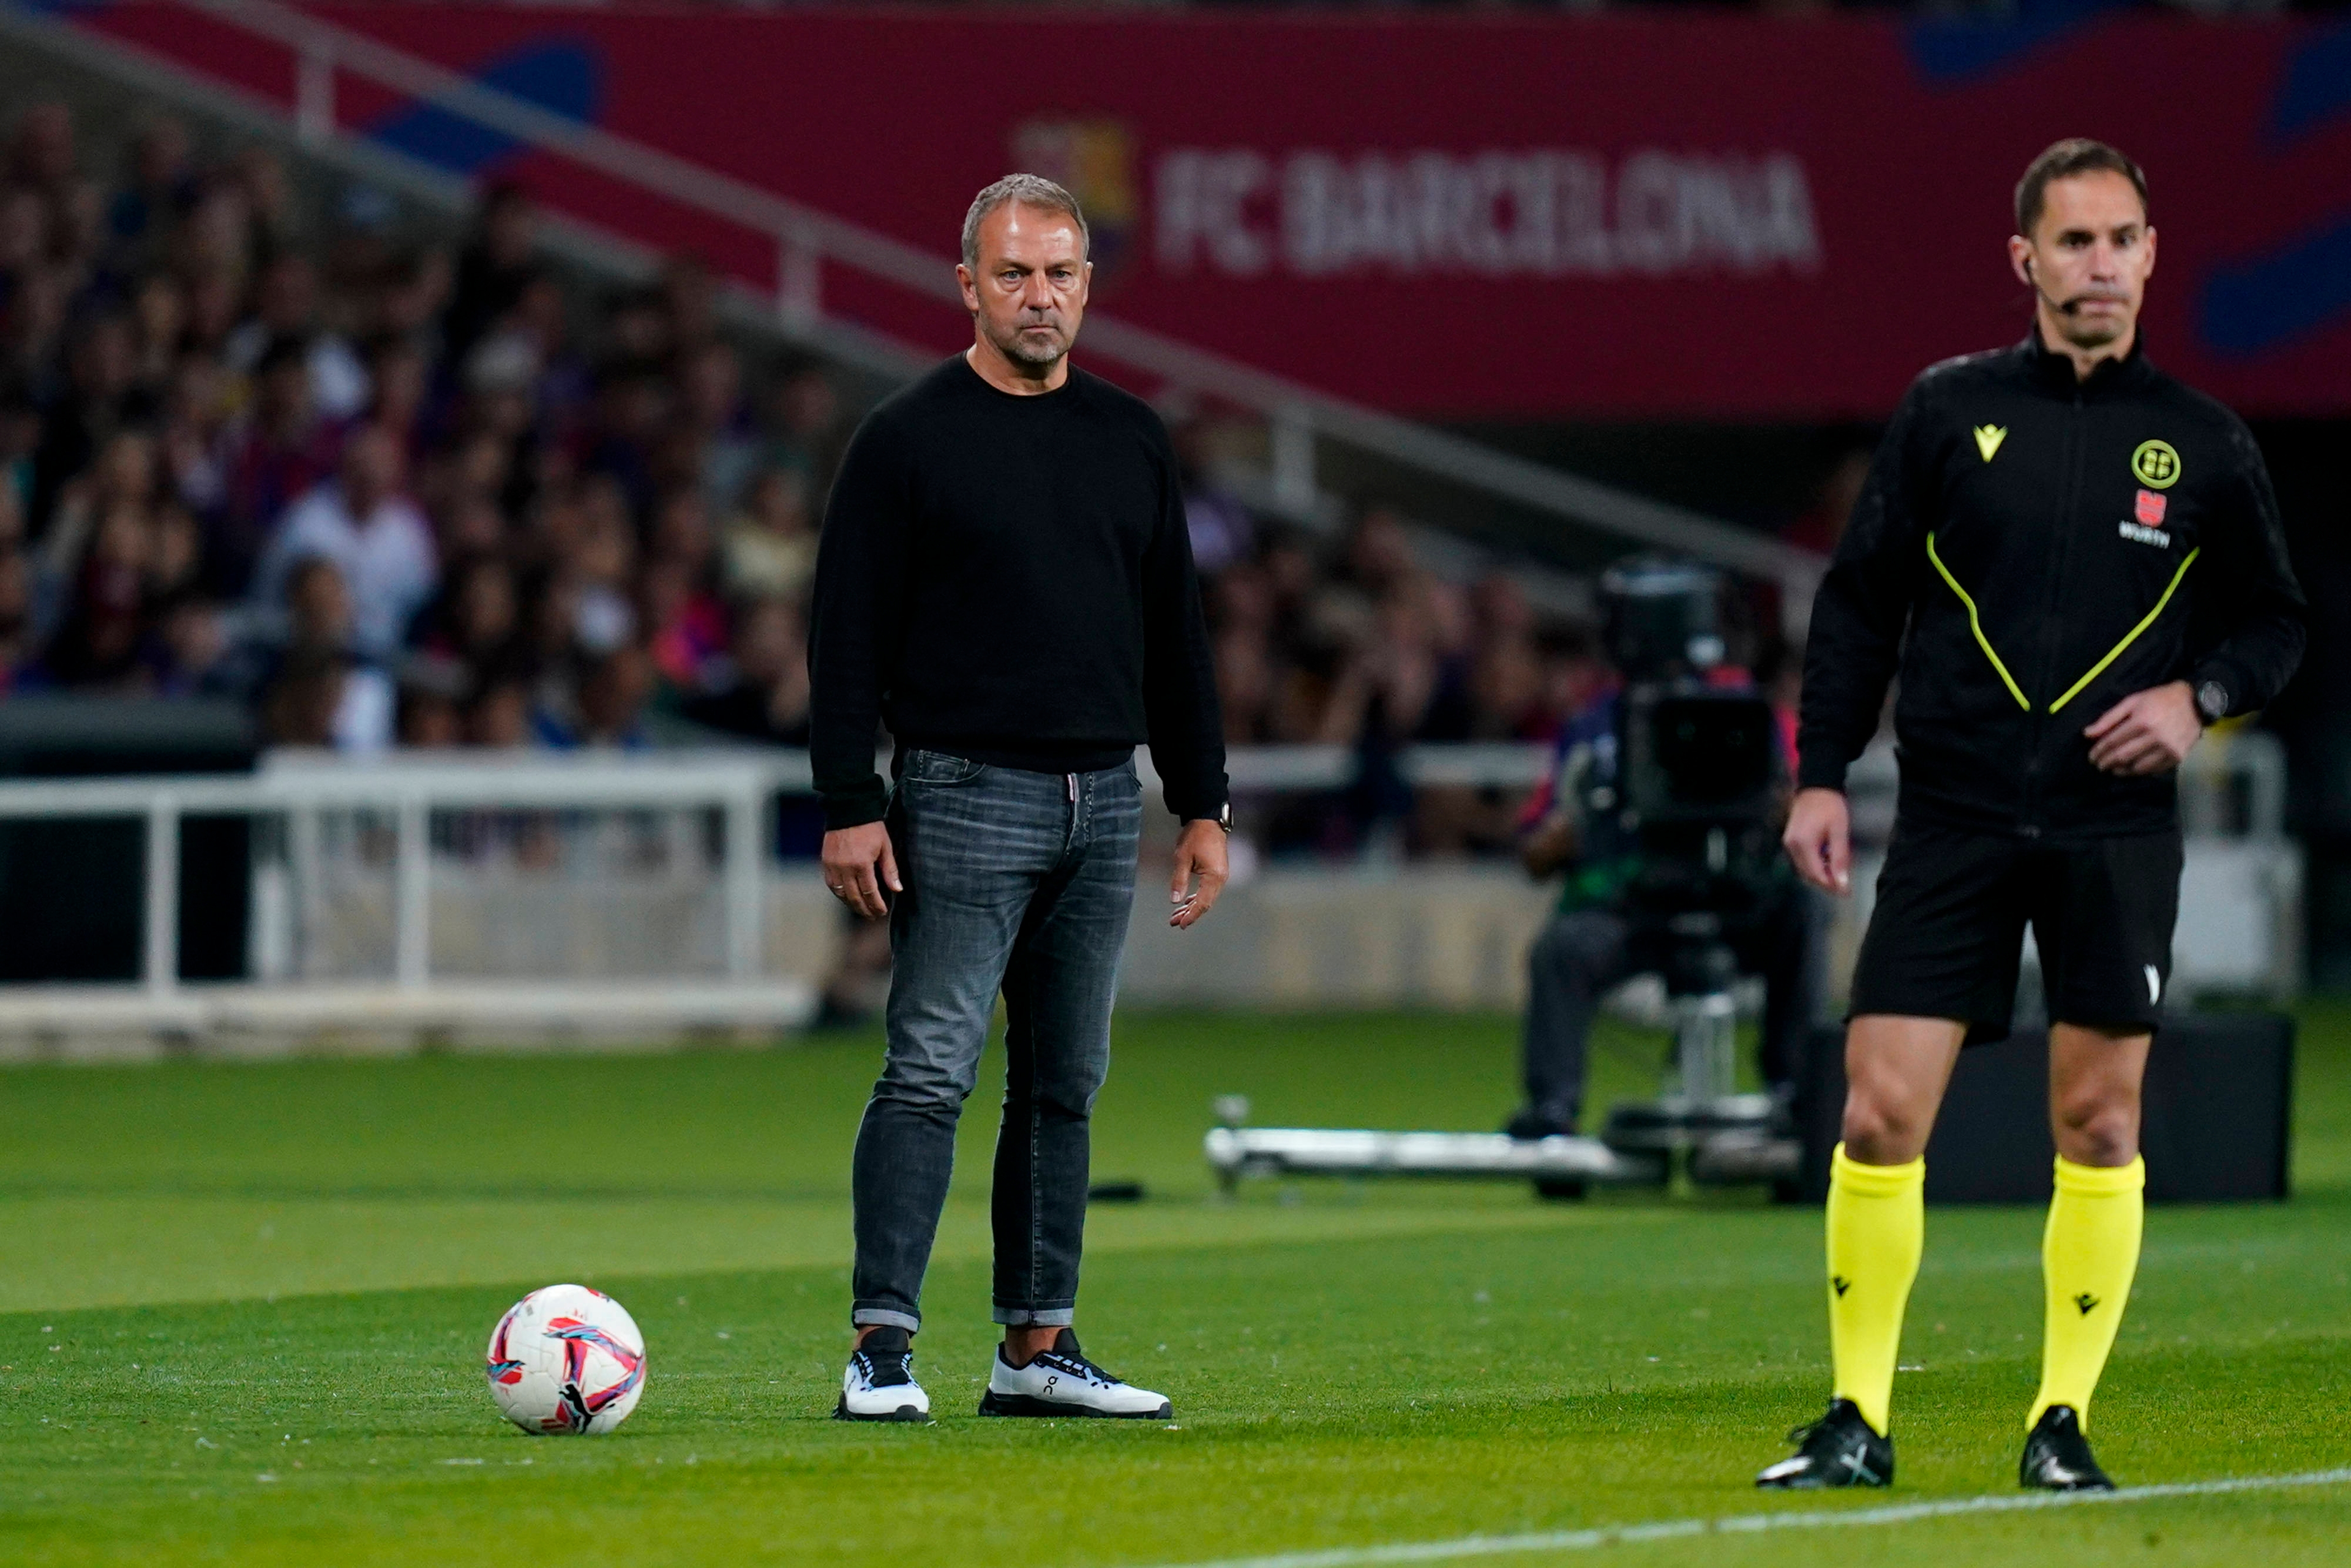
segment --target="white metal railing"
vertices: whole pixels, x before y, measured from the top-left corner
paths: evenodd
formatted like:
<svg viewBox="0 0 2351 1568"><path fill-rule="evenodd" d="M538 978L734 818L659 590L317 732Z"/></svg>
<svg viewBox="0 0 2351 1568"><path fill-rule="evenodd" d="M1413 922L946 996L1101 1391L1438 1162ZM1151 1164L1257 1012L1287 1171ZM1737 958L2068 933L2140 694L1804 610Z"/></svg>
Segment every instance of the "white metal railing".
<svg viewBox="0 0 2351 1568"><path fill-rule="evenodd" d="M1394 759L1397 773L1407 784L1523 789L1540 783L1549 768L1551 748L1541 743L1421 744L1400 748ZM1343 789L1359 779L1363 755L1354 747L1338 745L1268 745L1235 747L1228 752L1228 773L1231 790L1239 795ZM1155 792L1160 783L1146 748L1138 750L1137 766L1147 789Z"/></svg>
<svg viewBox="0 0 2351 1568"><path fill-rule="evenodd" d="M154 1049L173 1039L233 1051L423 1035L489 1043L596 1039L646 1044L694 1037L768 1040L810 1017L841 922L810 862L775 862L762 831L776 797L810 789L806 753L731 749L646 755L271 754L256 774L0 782L0 821L111 818L145 826L144 881L138 978L128 984L0 984L0 1060ZM1173 948L1140 920L1126 971L1129 993L1151 1001L1365 1002L1415 998L1515 1006L1508 980L1545 896L1506 866L1381 869L1383 922L1362 921L1363 883L1351 867L1268 868L1235 885L1231 915ZM2300 975L2300 852L2281 831L2283 759L2273 740L2255 735L2197 748L2182 781L2183 815L2190 823L2173 989L2183 998L2203 988L2291 996ZM186 818L226 813L254 819L247 978L182 984L178 978L182 827ZM1409 747L1394 760L1418 785L1518 789L1541 774L1546 749L1531 745ZM1238 748L1228 769L1241 799L1346 788L1361 759L1343 747ZM1863 849L1854 900L1838 904L1847 947L1867 917L1877 849ZM1875 757L1855 770L1857 839L1865 801L1890 797L1890 771ZM1295 971L1295 956L1326 949L1354 955L1330 975ZM1473 929L1480 945L1432 968L1430 956ZM1411 936L1432 920L1454 935L1442 943ZM1274 929L1308 933L1311 940L1268 942ZM1146 750L1137 759L1155 797Z"/></svg>
<svg viewBox="0 0 2351 1568"><path fill-rule="evenodd" d="M296 845L316 842L315 818L329 809L381 810L394 821L393 880L394 976L399 988L413 991L430 988L430 828L434 813L457 810L601 809L716 809L722 813L725 968L730 982L758 981L764 936L765 817L770 800L779 790L806 789L809 775L805 754L742 752L493 758L422 755L361 762L282 753L256 774L166 776L0 784L0 820L134 820L146 827L141 983L152 999L167 999L178 990L180 823L189 816L285 817Z"/></svg>
<svg viewBox="0 0 2351 1568"><path fill-rule="evenodd" d="M805 751L734 748L631 754L392 753L363 758L297 751L273 753L254 775L186 775L0 783L0 821L120 819L146 824L141 984L157 998L177 988L180 823L190 815L286 818L296 845L315 841L317 815L329 810L378 811L392 820L394 976L409 989L430 987L430 831L434 813L486 810L558 811L571 809L718 810L724 823L720 864L726 975L735 982L758 979L763 948L767 811L777 794L808 794L813 784ZM2274 737L2252 732L2221 737L2193 751L2181 780L2186 818L2199 836L2273 841L2283 836L2284 758ZM1541 780L1550 754L1541 744L1408 747L1395 758L1399 775L1413 785L1524 789ZM1346 747L1236 747L1228 759L1234 792L1246 795L1344 789L1357 779L1361 759ZM1881 747L1855 768L1852 785L1857 803L1883 796L1893 786L1892 757ZM1157 790L1147 748L1136 756L1147 789Z"/></svg>
<svg viewBox="0 0 2351 1568"><path fill-rule="evenodd" d="M274 0L175 0L181 5L293 51L292 135L315 152L355 140L338 124L336 76L342 71L448 110L619 181L768 235L776 245L775 326L801 338L825 321L822 266L841 266L961 308L949 260L654 148L571 119ZM1314 389L1094 311L1085 329L1088 350L1262 415L1273 434L1273 491L1298 507L1315 496L1314 444L1318 437L1353 445L1472 490L1656 548L1682 552L1782 583L1795 613L1807 604L1824 562L1810 552L1710 517L1514 456ZM18 0L0 1L20 22L16 32L65 29Z"/></svg>

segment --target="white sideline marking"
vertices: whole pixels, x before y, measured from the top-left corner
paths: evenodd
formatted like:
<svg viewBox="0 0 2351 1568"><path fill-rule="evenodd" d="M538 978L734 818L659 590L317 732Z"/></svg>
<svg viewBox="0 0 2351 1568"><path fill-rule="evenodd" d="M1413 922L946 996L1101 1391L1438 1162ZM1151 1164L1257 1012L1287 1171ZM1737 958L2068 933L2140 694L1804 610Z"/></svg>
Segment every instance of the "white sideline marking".
<svg viewBox="0 0 2351 1568"><path fill-rule="evenodd" d="M1359 1565L1427 1562L1514 1553L1571 1551L1721 1533L1759 1533L1775 1530L1891 1524L1945 1517L2351 1483L2351 1467L2319 1471L2126 1487L2109 1492L2019 1492L1855 1510L1789 1511L1494 1536L1475 1535L1454 1540L1330 1549L1174 1565L1169 1568L1354 1568Z"/></svg>

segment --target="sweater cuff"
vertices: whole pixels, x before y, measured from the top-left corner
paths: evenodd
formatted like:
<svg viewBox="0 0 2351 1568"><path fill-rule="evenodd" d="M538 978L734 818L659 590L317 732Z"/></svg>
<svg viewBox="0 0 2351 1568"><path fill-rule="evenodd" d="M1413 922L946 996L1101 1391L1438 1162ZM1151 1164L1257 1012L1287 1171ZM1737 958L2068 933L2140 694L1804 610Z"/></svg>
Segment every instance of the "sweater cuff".
<svg viewBox="0 0 2351 1568"><path fill-rule="evenodd" d="M1181 788L1173 780L1164 781L1163 797L1168 809L1182 822L1218 819L1228 802L1228 791L1221 787L1204 787L1196 783Z"/></svg>
<svg viewBox="0 0 2351 1568"><path fill-rule="evenodd" d="M1816 758L1800 751L1796 783L1799 789L1818 788L1844 791L1849 763L1833 760L1827 755Z"/></svg>
<svg viewBox="0 0 2351 1568"><path fill-rule="evenodd" d="M852 787L824 791L822 798L826 831L831 831L859 826L883 820L887 801L886 790L877 774Z"/></svg>

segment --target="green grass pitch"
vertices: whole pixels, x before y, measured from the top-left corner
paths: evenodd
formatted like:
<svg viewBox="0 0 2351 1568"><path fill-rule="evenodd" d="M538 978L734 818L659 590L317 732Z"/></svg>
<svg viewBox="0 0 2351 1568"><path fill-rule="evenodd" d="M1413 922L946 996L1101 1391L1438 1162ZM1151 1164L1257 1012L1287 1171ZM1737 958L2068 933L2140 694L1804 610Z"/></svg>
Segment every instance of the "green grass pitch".
<svg viewBox="0 0 2351 1568"><path fill-rule="evenodd" d="M879 1039L831 1040L770 1052L622 1057L457 1057L0 1071L0 1563L943 1563L1057 1568L1168 1563L2008 1493L2039 1355L2038 1210L1933 1211L1896 1399L1901 1486L1863 1497L1759 1499L1749 1479L1826 1393L1818 1217L1737 1196L1610 1195L1582 1206L1541 1206L1517 1186L1259 1184L1219 1204L1198 1150L1215 1093L1249 1093L1257 1122L1491 1128L1510 1104L1513 1023L1497 1017L1125 1017L1097 1125L1097 1177L1142 1179L1150 1199L1093 1213L1081 1327L1099 1360L1175 1399L1176 1426L977 1420L988 1347L985 1188L992 1104L971 1117L930 1283L918 1364L943 1417L928 1428L862 1428L828 1421L846 1347L847 1154ZM2126 1484L2292 1474L2351 1465L2351 1006L2305 1009L2292 1205L2154 1211L2135 1299L2095 1415L2101 1456ZM2351 1563L2351 1485L1614 1543L1601 1550L1623 1563L1745 1564L1855 1556L1913 1563ZM526 1437L496 1417L480 1360L496 1315L526 1289L568 1278L617 1294L649 1335L649 1393L620 1434L590 1441ZM1596 1099L1641 1091L1656 1047L1622 1031L1611 1037ZM1559 1546L1507 1562L1592 1556Z"/></svg>

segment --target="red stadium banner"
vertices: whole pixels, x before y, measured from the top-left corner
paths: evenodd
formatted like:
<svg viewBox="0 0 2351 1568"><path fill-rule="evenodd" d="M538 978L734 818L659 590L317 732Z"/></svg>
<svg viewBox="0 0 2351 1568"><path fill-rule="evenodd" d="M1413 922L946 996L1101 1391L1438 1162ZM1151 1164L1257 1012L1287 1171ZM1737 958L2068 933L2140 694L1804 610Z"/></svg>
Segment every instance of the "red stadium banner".
<svg viewBox="0 0 2351 1568"><path fill-rule="evenodd" d="M2012 181L2033 152L2064 134L2112 140L2148 166L2162 249L2147 324L2151 354L2248 413L2351 413L2351 26L2116 15L2085 5L2006 25L1841 18L1172 15L1002 10L731 13L406 5L310 6L312 13L521 97L935 252L946 265L972 192L1016 166L1054 175L1080 191L1095 225L1102 309L1345 397L1425 417L1794 420L1882 415L1922 365L2019 336L2030 304L2003 255ZM655 245L689 245L762 287L777 276L771 243L343 76L338 121L463 173L520 177L559 206ZM80 25L126 37L283 103L293 101L291 57L183 7L129 0L75 11ZM827 306L943 350L962 335L952 310L828 268Z"/></svg>

